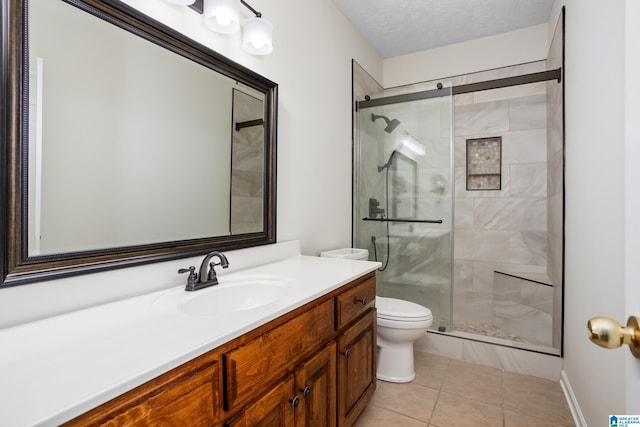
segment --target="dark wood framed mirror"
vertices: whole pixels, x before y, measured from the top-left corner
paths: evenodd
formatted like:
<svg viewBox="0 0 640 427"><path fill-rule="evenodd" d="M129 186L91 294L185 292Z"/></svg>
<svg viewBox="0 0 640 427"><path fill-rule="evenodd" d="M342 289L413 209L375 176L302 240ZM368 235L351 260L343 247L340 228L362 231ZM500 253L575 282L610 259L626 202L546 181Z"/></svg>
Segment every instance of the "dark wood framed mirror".
<svg viewBox="0 0 640 427"><path fill-rule="evenodd" d="M226 250L268 244L276 242L276 166L277 84L194 41L117 0L0 0L2 29L0 107L1 261L3 287L199 255L213 249ZM235 127L233 115L235 90L245 93L253 100L262 101L263 158L250 160L262 166L261 182L252 181L251 201L231 200L231 148ZM241 207L248 202L262 215L248 228L232 228L232 205Z"/></svg>

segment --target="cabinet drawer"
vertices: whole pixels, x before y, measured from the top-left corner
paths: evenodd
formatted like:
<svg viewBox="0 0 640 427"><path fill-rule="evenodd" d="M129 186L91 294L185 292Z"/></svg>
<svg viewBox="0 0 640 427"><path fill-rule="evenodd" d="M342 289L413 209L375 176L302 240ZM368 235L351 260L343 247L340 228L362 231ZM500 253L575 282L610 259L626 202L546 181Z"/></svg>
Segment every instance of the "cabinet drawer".
<svg viewBox="0 0 640 427"><path fill-rule="evenodd" d="M297 364L313 350L319 347L333 336L334 330L333 326L334 308L333 300L330 299L312 308L308 311L283 324L272 329L244 345L223 354L225 383L225 409L231 411L254 398L271 382L286 373L288 369Z"/></svg>
<svg viewBox="0 0 640 427"><path fill-rule="evenodd" d="M168 425L210 426L219 420L221 411L220 378L220 364L217 360L195 370L185 370L179 368L164 375L90 411L68 422L65 426L116 426L139 425Z"/></svg>
<svg viewBox="0 0 640 427"><path fill-rule="evenodd" d="M336 297L337 312L336 317L336 328L340 329L353 320L375 304L375 291L376 283L374 274L366 276L365 280L344 292Z"/></svg>

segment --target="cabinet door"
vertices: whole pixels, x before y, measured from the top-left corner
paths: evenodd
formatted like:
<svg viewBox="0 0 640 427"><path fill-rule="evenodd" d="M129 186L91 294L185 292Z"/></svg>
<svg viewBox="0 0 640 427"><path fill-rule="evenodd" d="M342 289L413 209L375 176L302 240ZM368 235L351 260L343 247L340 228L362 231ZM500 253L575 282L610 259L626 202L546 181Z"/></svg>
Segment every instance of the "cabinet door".
<svg viewBox="0 0 640 427"><path fill-rule="evenodd" d="M301 398L293 394L294 386L294 380L293 375L289 375L266 394L258 400L248 406L236 417L232 420L225 423L225 427L294 427L295 423L294 412L295 408Z"/></svg>
<svg viewBox="0 0 640 427"><path fill-rule="evenodd" d="M365 407L368 401L375 391L376 383L376 310L371 310L338 337L338 388L337 392L338 398L338 427L351 426Z"/></svg>
<svg viewBox="0 0 640 427"><path fill-rule="evenodd" d="M300 405L296 411L296 427L336 427L336 344L332 342L303 364L295 373L296 395L300 396Z"/></svg>
<svg viewBox="0 0 640 427"><path fill-rule="evenodd" d="M210 426L219 421L221 409L221 375L220 364L217 358L208 357L198 361L192 361L185 364L66 423L65 426L159 426Z"/></svg>

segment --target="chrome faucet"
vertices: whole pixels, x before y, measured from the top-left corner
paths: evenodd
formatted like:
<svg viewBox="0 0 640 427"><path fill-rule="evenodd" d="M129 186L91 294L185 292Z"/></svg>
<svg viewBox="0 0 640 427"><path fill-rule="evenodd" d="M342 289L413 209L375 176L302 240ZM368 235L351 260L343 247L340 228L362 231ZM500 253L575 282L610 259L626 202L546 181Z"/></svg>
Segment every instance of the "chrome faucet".
<svg viewBox="0 0 640 427"><path fill-rule="evenodd" d="M195 267L191 266L185 269L179 269L177 273L189 273L187 280L186 291L194 291L218 284L217 276L214 267L219 265L223 268L229 268L229 263L225 255L217 251L212 251L206 255L201 264L198 273L195 272ZM219 261L218 263L210 262L213 257L217 257Z"/></svg>

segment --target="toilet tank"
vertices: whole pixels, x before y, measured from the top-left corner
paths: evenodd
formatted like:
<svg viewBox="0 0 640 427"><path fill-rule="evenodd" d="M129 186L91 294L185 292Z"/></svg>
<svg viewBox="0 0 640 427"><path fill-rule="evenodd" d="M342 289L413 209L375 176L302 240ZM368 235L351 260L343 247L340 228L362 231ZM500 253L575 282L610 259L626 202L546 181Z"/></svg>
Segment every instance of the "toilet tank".
<svg viewBox="0 0 640 427"><path fill-rule="evenodd" d="M320 252L320 256L322 257L339 258L343 259L360 260L368 260L368 249L350 248L343 248L341 249Z"/></svg>

